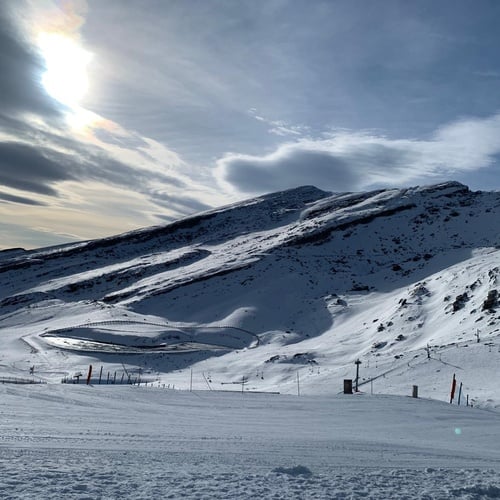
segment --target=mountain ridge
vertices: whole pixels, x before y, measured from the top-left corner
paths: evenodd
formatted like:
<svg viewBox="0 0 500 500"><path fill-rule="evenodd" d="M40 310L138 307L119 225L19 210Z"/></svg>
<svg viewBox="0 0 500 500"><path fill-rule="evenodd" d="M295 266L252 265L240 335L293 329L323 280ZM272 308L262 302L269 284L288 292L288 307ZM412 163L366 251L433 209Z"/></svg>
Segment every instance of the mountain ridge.
<svg viewBox="0 0 500 500"><path fill-rule="evenodd" d="M367 362L377 358L388 367L413 354L425 358L428 343L436 351L475 335L474 328L493 343L498 340L496 291L500 237L496 229L500 206L500 193L473 191L458 182L448 182L429 186L398 189L383 189L362 193L329 193L310 186L269 194L192 216L170 224L137 230L108 238L19 253L18 249L0 259L0 273L3 283L0 299L0 334L13 337L14 356L24 356L14 348L21 335L54 362L54 353L63 348L68 360L64 370L94 358L117 362L98 348L115 337L117 346L143 342L163 349L162 355L150 354L148 358L126 357L127 363L143 366L147 362L160 379L173 377L177 367L203 367L224 372L227 362L234 372L270 372L269 382L255 382L260 390L293 386L292 367L319 367L315 377L311 372L310 391L325 391L326 372L336 377L348 376L352 360L358 357ZM500 399L492 385L482 389L485 398ZM385 384L388 392L401 389L393 380ZM432 376L421 374L432 386ZM168 349L184 352L174 356ZM120 321L130 325L126 328L119 327ZM482 309L489 297L490 307Z"/></svg>

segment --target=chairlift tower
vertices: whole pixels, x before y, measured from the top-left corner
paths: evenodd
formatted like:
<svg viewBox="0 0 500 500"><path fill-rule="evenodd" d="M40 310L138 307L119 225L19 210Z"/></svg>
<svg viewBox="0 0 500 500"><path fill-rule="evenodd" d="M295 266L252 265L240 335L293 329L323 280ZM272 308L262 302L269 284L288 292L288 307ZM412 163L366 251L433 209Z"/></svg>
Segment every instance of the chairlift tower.
<svg viewBox="0 0 500 500"><path fill-rule="evenodd" d="M361 363L360 359L359 358L355 361L356 369L355 388L355 392L360 392L358 391L359 379L359 367Z"/></svg>

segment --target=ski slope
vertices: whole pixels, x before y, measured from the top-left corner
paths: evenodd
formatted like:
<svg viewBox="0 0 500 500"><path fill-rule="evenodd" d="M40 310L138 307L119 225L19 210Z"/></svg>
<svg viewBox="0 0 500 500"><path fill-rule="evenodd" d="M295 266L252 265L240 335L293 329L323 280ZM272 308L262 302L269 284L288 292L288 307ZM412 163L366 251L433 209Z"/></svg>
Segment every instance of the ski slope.
<svg viewBox="0 0 500 500"><path fill-rule="evenodd" d="M410 397L360 395L325 397L167 390L159 387L60 385L33 386L0 385L1 411L1 460L0 496L5 498L54 499L113 498L148 499L152 498L285 499L397 498L438 499L500 498L500 415L495 412Z"/></svg>
<svg viewBox="0 0 500 500"><path fill-rule="evenodd" d="M33 250L12 249L0 252L0 429L1 463L0 496L8 498L287 498L373 498L467 499L500 498L499 465L500 393L496 377L500 355L499 281L500 277L499 192L473 192L461 184L452 182L431 186L357 193L327 193L311 186L275 193L183 219L172 224L144 229L104 239ZM342 396L343 379L355 379L355 360L360 360L359 394ZM461 391L449 405L451 379L455 376ZM408 397L416 384L420 399Z"/></svg>

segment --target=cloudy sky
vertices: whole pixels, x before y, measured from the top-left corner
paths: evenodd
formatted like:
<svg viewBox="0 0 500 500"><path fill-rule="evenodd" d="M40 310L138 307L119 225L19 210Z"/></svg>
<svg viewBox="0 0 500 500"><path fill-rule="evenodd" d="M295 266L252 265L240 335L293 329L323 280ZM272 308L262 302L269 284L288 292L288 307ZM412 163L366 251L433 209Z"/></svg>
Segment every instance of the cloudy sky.
<svg viewBox="0 0 500 500"><path fill-rule="evenodd" d="M382 187L426 184L453 179L477 189L500 189L500 3L496 0L381 0L85 0L3 0L0 4L0 248L17 247L31 248L114 234L134 228L155 224L259 194L307 184L333 191L355 191Z"/></svg>

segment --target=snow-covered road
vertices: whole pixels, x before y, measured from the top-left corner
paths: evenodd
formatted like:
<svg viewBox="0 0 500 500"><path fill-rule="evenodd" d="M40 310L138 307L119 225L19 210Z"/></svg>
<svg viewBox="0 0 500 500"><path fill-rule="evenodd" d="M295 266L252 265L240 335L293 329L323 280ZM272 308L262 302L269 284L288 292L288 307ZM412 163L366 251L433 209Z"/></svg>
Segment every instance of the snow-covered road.
<svg viewBox="0 0 500 500"><path fill-rule="evenodd" d="M6 498L298 498L500 498L500 414L490 411L453 406L440 402L392 396L299 397L262 394L174 391L150 387L62 385L21 386L0 385L0 496Z"/></svg>

